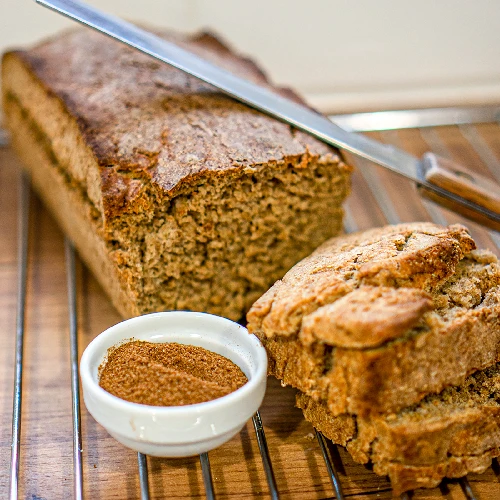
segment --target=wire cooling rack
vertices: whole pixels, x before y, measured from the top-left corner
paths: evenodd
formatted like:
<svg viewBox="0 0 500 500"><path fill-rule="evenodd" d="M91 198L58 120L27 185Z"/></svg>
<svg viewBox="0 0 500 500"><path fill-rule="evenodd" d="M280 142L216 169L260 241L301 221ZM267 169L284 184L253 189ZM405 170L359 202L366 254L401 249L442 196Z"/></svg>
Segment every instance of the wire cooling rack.
<svg viewBox="0 0 500 500"><path fill-rule="evenodd" d="M428 149L442 156L461 161L500 181L500 107L455 108L390 112L335 116L330 118L346 128L356 131L369 133L378 139L419 154ZM350 161L359 168L353 178L353 194L346 207L345 230L349 232L384 223L396 224L405 220L426 219L441 224L447 224L460 219L430 202L417 198L409 182L352 156ZM19 184L19 207L17 211L18 240L17 271L17 296L14 389L12 410L12 435L9 483L9 499L17 499L19 490L23 388L25 321L27 310L27 285L30 241L29 243L30 191L29 180L21 173ZM65 239L65 252L69 325L73 443L73 490L75 500L84 498L83 450L84 442L81 427L80 392L78 370L78 334L77 283L75 267L75 253L71 243ZM325 471L331 483L332 493L337 500L356 495L343 493L342 484L349 478L338 472L340 456L335 446L316 431L315 438L324 461ZM273 450L268 448L262 417L258 411L252 419L256 439L268 488L267 496L276 500L280 493L272 464ZM500 235L493 231L488 231L474 224L467 223L480 246L488 246L498 253L500 249ZM214 499L216 493L209 456L205 453L199 456L206 499ZM143 500L150 499L148 460L140 452L137 457L140 495ZM463 495L468 499L478 498L466 477L458 480ZM0 146L8 144L7 134L0 132ZM439 495L447 496L446 486L439 490ZM414 496L411 492L401 495L405 500ZM32 498L42 498L32 494Z"/></svg>

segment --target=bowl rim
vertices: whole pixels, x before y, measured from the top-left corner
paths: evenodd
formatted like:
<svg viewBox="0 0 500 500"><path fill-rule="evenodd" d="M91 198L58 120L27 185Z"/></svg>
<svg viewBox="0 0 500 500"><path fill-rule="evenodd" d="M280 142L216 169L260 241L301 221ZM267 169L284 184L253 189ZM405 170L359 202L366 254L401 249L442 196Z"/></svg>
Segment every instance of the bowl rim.
<svg viewBox="0 0 500 500"><path fill-rule="evenodd" d="M166 417L170 415L180 416L184 414L205 413L214 410L218 411L225 407L229 407L251 395L262 384L262 380L267 378L267 354L259 339L254 335L249 333L246 327L226 318L208 313L191 311L163 311L134 317L120 322L108 328L94 338L85 349L80 359L80 375L84 391L91 391L93 396L106 405L117 411L132 412L137 416L154 414L159 417ZM224 396L209 401L187 405L171 406L157 406L131 402L118 397L103 389L91 373L91 360L99 349L103 349L102 344L119 329L154 317L171 317L173 316L189 316L195 318L208 318L212 321L220 321L233 328L238 334L248 336L252 350L246 349L254 360L253 367L255 367L247 381L243 386ZM210 327L205 332L200 329L199 333L201 338L210 332ZM123 340L134 338L129 335L124 335ZM113 345L120 345L121 340L117 340ZM108 346L102 353L102 357L108 351ZM236 365L243 369L236 361Z"/></svg>

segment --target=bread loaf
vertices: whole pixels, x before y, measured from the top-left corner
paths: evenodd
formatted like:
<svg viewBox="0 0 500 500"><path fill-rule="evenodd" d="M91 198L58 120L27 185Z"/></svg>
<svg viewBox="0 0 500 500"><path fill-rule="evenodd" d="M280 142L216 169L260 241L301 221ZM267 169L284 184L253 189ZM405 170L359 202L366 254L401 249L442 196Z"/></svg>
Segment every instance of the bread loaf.
<svg viewBox="0 0 500 500"><path fill-rule="evenodd" d="M334 416L348 414L361 416L394 412L418 402L427 394L442 391L446 386L462 384L467 376L500 360L500 267L496 257L488 251L475 250L475 244L466 229L459 225L443 227L429 223L412 223L374 229L331 239L294 267L253 305L247 316L249 330L259 336L268 351L270 372L287 384L294 386L315 400L323 402Z"/></svg>
<svg viewBox="0 0 500 500"><path fill-rule="evenodd" d="M121 314L126 317L166 309L204 310L238 320L251 303L291 266L342 228L342 202L348 193L350 168L341 160L338 151L278 121L226 97L211 86L88 29L79 29L59 36L32 49L7 53L2 60L2 91L6 125L11 134L12 143L31 176L33 185L95 274ZM167 38L260 85L269 85L261 71L251 62L232 53L212 36L202 35L192 38L163 34Z"/></svg>

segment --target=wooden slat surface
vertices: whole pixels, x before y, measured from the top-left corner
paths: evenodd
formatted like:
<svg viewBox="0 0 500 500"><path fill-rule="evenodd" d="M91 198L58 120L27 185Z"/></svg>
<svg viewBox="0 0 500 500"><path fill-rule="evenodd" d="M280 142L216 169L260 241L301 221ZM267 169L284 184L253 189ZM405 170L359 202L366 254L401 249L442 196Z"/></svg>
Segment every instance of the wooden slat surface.
<svg viewBox="0 0 500 500"><path fill-rule="evenodd" d="M32 195L29 280L27 304L25 360L21 451L20 498L37 499L64 499L72 497L72 440L67 293L65 276L63 235L36 197ZM271 379L261 413L281 498L332 498L333 492L313 430L294 406L294 391ZM0 150L0 499L7 498L10 451L17 273L16 266L16 236L17 188L19 165L9 149ZM117 443L83 409L82 421L85 492L87 499L139 498L139 483L136 454ZM251 421L238 436L210 454L216 497L221 498L269 497L263 469ZM373 134L376 138L399 145L418 155L428 149L446 146L446 153L485 174L496 167L500 176L500 127L494 124L476 126L473 132L481 138L490 155L474 151L464 137L463 129L449 127L432 130L434 136L415 130L395 131ZM204 498L199 458L170 460L148 458L151 498ZM120 319L95 280L82 265L78 263L79 348L81 353L90 340ZM354 463L343 449L332 448L346 497L362 498L392 498L389 480L377 476L367 468ZM397 212L391 215L401 221L424 220L430 217L410 182L376 167L371 167ZM353 179L353 192L348 204L357 226L362 229L387 223L384 213L378 208L366 181L358 170ZM483 475L468 475L473 491L483 500L500 499L500 466L495 462ZM458 481L450 481L438 488L413 492L414 499L438 498L459 499L465 498ZM467 223L479 244L498 251L488 233L476 225ZM448 222L463 221L458 216L442 211Z"/></svg>

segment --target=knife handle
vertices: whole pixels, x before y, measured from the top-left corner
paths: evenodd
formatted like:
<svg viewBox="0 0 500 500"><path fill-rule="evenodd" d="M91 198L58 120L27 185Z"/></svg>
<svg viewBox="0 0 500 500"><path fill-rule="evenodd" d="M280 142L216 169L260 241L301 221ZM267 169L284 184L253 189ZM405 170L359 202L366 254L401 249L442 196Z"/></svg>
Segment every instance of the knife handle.
<svg viewBox="0 0 500 500"><path fill-rule="evenodd" d="M500 214L500 185L492 179L487 178L452 161L429 152L422 157L422 175L424 180L446 191L459 196L496 214ZM420 184L419 191L426 197L450 209L491 228L500 231L500 224L493 220L459 204Z"/></svg>

